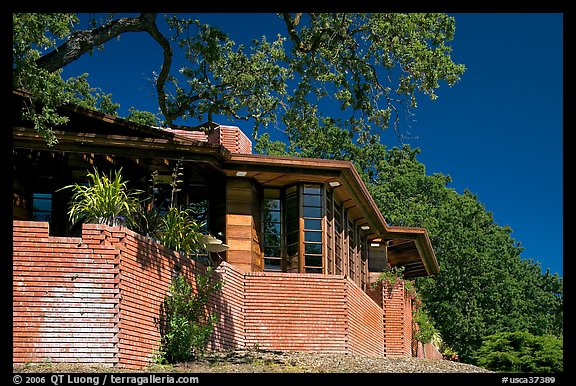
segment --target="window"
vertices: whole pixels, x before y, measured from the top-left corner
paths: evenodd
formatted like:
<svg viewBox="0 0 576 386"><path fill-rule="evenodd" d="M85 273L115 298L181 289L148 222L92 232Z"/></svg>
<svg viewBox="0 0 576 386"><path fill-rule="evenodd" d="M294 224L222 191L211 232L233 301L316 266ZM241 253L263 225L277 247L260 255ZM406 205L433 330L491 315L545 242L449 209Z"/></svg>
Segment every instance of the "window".
<svg viewBox="0 0 576 386"><path fill-rule="evenodd" d="M337 276L343 274L343 237L342 214L342 205L334 202L334 223L335 255L335 267L334 272Z"/></svg>
<svg viewBox="0 0 576 386"><path fill-rule="evenodd" d="M326 245L326 274L334 274L334 228L333 223L334 219L333 202L333 192L328 189L325 194L326 198Z"/></svg>
<svg viewBox="0 0 576 386"><path fill-rule="evenodd" d="M358 232L359 238L359 243L358 245L360 257L360 286L365 292L367 288L368 273L367 275L367 239L364 233L360 231Z"/></svg>
<svg viewBox="0 0 576 386"><path fill-rule="evenodd" d="M356 267L356 235L354 223L349 217L347 221L348 247L348 268L349 276L351 279L356 281L356 276L357 272Z"/></svg>
<svg viewBox="0 0 576 386"><path fill-rule="evenodd" d="M320 273L346 275L365 291L368 284L367 237L358 226L355 218L349 216L349 212L336 198L334 191L319 184L304 183L283 189L264 189L262 236L263 234L264 271Z"/></svg>
<svg viewBox="0 0 576 386"><path fill-rule="evenodd" d="M299 248L300 244L299 235L299 228L300 210L298 202L298 191L297 186L293 186L286 189L285 194L285 214L284 218L286 227L285 234L285 241L287 257L286 266L287 271L292 272L299 272Z"/></svg>
<svg viewBox="0 0 576 386"><path fill-rule="evenodd" d="M323 273L323 235L322 222L323 218L322 197L322 190L320 185L313 185L307 184L303 186L303 219L304 227L303 231L304 265L304 272L311 273Z"/></svg>
<svg viewBox="0 0 576 386"><path fill-rule="evenodd" d="M43 221L50 222L52 217L52 193L33 193L33 216L32 214L33 221Z"/></svg>
<svg viewBox="0 0 576 386"><path fill-rule="evenodd" d="M281 218L282 218L280 190L274 189L264 189L264 217L263 225L264 253L264 271L281 271L281 250L282 246L281 239L282 223Z"/></svg>

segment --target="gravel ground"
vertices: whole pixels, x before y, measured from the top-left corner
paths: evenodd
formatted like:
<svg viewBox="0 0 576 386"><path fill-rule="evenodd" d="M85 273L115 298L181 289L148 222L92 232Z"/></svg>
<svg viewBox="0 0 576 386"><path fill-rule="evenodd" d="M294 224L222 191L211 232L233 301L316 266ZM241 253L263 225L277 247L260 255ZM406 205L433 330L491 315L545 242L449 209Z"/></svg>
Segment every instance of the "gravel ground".
<svg viewBox="0 0 576 386"><path fill-rule="evenodd" d="M133 372L173 373L493 373L488 370L467 364L445 360L422 359L414 358L389 358L358 356L347 354L326 354L295 352L247 351L231 351L206 354L204 359L192 362L182 363L172 366L153 366L147 369ZM13 371L19 373L31 372L38 373L67 373L132 372L125 369L112 369L108 367L93 365L44 363L40 364L13 365Z"/></svg>

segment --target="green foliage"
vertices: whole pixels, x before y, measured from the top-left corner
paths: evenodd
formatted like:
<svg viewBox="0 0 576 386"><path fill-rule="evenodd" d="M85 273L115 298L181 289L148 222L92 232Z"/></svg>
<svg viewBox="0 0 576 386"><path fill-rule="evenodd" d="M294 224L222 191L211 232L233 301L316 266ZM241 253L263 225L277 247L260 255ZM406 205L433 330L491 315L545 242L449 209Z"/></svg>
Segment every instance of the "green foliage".
<svg viewBox="0 0 576 386"><path fill-rule="evenodd" d="M36 130L44 136L48 146L52 146L58 142L53 130L57 126L67 123L69 118L60 115L57 111L58 107L70 102L85 107L98 109L104 112L114 114L119 106L111 101L111 95L102 93L99 88L90 87L87 82L87 74L74 78L63 80L61 76L61 70L50 71L37 64L43 55L55 48L60 41L69 37L79 20L77 14L59 13L13 13L13 89L20 89L30 93L30 97L26 99L22 108L22 118L33 123Z"/></svg>
<svg viewBox="0 0 576 386"><path fill-rule="evenodd" d="M219 319L218 315L209 312L208 303L211 295L222 287L223 282L215 277L210 266L205 273L195 275L196 281L195 288L186 280L185 276L181 274L174 278L164 302L162 322L160 326L161 338L161 343L157 361L161 363L167 362L171 363L184 362L203 357L204 353L215 326Z"/></svg>
<svg viewBox="0 0 576 386"><path fill-rule="evenodd" d="M159 126L161 123L158 117L154 114L150 112L138 110L130 106L129 111L129 115L125 118L128 120L142 125L153 126Z"/></svg>
<svg viewBox="0 0 576 386"><path fill-rule="evenodd" d="M95 222L112 226L117 225L122 225L129 221L137 210L139 205L139 201L137 197L142 191L136 190L132 190L127 187L127 181L123 180L121 174L122 169L115 171L108 176L104 174L101 175L95 167L93 172L88 172L87 176L90 180L88 185L76 184L66 186L58 190L69 189L73 191L68 212L70 221L74 224L81 220L88 222Z"/></svg>
<svg viewBox="0 0 576 386"><path fill-rule="evenodd" d="M414 335L414 339L424 344L431 343L439 334L435 327L426 310L422 307L413 307L413 323L415 323L419 326Z"/></svg>
<svg viewBox="0 0 576 386"><path fill-rule="evenodd" d="M562 339L549 335L537 336L525 331L515 331L513 332L504 332L491 335L486 337L476 355L478 365L493 371L502 372L541 373L563 373L563 344Z"/></svg>
<svg viewBox="0 0 576 386"><path fill-rule="evenodd" d="M181 252L186 254L190 254L194 252L201 246L200 239L201 234L199 225L194 220L189 210L176 207L170 207L168 212L163 216L158 236L159 241L165 246L175 251Z"/></svg>
<svg viewBox="0 0 576 386"><path fill-rule="evenodd" d="M379 285L379 283L383 283L389 288L395 287L398 283L404 283L405 281L403 277L404 267L398 266L392 267L389 263L384 271L381 272L378 278L372 285L373 287Z"/></svg>
<svg viewBox="0 0 576 386"><path fill-rule="evenodd" d="M164 15L169 30L156 30L156 13L125 18L109 17L97 22L94 18L89 30L80 31L75 28L80 19L74 14L13 13L13 87L27 89L32 95L23 116L34 121L37 129L45 135L49 144L56 143L51 127L63 123L56 110L63 103L73 102L112 112L118 108L109 95L88 86L86 76L65 80L61 78L61 68L69 63L64 58L94 53L94 48L102 49L107 42L127 32L152 33L165 53L160 74L155 74L153 86L165 125L170 125L177 119L210 122L216 117L254 122L254 137L264 127L286 127L288 137L297 137L308 130L321 130L331 118L326 115L322 106L336 104L340 106L343 119L338 125L360 145L379 140L379 135L394 119L394 127L397 131L398 111L409 111L417 106L417 94L423 94L434 100L441 82L453 86L465 71L465 66L452 62L450 42L454 39L455 18L439 13L335 13L279 14L278 22L284 24L278 36L255 38L249 46L238 45L224 32L199 20L184 19L177 15ZM156 121L156 115L131 110L129 120L149 124ZM188 66L171 69L173 50L182 50ZM36 117L32 100L47 108ZM56 49L62 55L51 55Z"/></svg>
<svg viewBox="0 0 576 386"><path fill-rule="evenodd" d="M447 187L451 177L440 174L426 175L425 166L417 161L418 149L413 150L406 146L402 149L395 148L387 151L385 157L376 162L376 173L368 185L375 200L388 221L392 225L425 227L428 231L440 266L440 273L431 278L417 278L417 284L421 295L427 306L428 313L447 344L460 354L462 361L474 363L474 354L480 347L484 337L500 332L527 331L536 335L550 334L556 336L563 335L563 280L556 274L542 273L540 265L533 260L521 258L521 247L511 238L511 228L498 226L474 194L466 190L462 195Z"/></svg>

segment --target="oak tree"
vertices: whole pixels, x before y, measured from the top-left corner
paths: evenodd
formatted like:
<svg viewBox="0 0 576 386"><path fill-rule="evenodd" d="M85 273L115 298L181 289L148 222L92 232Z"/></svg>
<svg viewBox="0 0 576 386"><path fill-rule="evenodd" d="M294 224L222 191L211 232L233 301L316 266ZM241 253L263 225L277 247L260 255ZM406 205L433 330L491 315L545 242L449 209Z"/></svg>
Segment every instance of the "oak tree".
<svg viewBox="0 0 576 386"><path fill-rule="evenodd" d="M105 18L93 19L90 28L78 29L80 19L77 14L14 13L13 18L13 87L30 92L31 98L24 108L24 118L32 120L37 130L45 136L49 145L57 143L52 129L66 120L57 114L57 107L65 103L75 102L114 114L118 107L111 95L89 84L88 75L62 80L62 68L83 56L105 48L107 42L128 32L148 34L163 51L163 59L155 71L154 85L163 126L171 126L175 120L210 122L217 116L252 122L256 139L258 130L272 125L288 132L313 131L322 127L330 116L321 106L326 102L340 108L339 117L341 127L354 134L354 140L359 144L379 140L379 133L391 126L400 133L398 112L415 108L419 93L434 99L441 81L453 86L465 71L465 66L452 62L450 42L455 34L455 19L443 13L284 13L276 15L285 32L274 37L263 36L253 41L250 47L238 45L224 32L199 20L187 18L180 14L163 15L165 23L159 23L157 13L144 13L130 17L117 17L112 14ZM174 50L182 50L187 60L187 66L173 68ZM134 119L147 123L154 120L154 115L134 113ZM41 109L33 108L33 102L40 105Z"/></svg>

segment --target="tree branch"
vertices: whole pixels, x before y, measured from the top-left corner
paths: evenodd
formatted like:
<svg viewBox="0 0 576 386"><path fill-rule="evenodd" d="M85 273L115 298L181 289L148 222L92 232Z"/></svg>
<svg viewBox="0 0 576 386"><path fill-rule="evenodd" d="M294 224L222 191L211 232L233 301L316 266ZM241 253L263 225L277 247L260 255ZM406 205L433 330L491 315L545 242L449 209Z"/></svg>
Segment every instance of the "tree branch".
<svg viewBox="0 0 576 386"><path fill-rule="evenodd" d="M138 17L132 18L123 18L111 21L104 25L94 29L74 32L67 41L54 50L38 59L36 63L39 67L51 72L53 72L69 64L94 48L101 45L125 32L137 32L148 31L150 28L150 21L154 22L156 14L142 14Z"/></svg>

